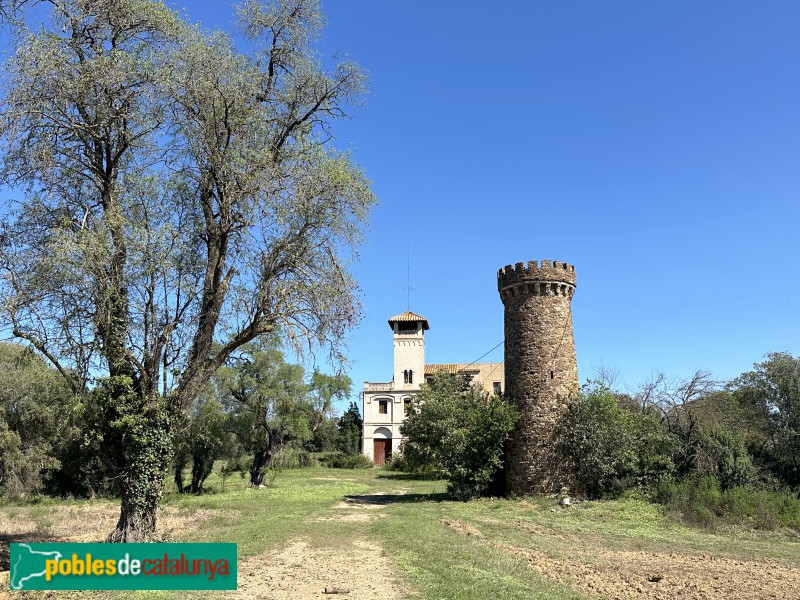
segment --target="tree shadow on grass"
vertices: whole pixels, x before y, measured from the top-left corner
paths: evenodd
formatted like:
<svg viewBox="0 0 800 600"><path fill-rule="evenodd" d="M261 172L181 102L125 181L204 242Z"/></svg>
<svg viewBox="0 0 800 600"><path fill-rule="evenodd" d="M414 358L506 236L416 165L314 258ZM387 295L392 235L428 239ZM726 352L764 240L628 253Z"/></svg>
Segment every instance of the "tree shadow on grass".
<svg viewBox="0 0 800 600"><path fill-rule="evenodd" d="M438 474L393 472L391 473L381 473L377 475L377 479L402 480L425 481L433 481L442 480L446 478L436 475Z"/></svg>
<svg viewBox="0 0 800 600"><path fill-rule="evenodd" d="M10 544L13 543L43 542L60 541L55 539L55 536L37 531L10 534L0 533L0 572L10 571Z"/></svg>
<svg viewBox="0 0 800 600"><path fill-rule="evenodd" d="M385 506L390 504L403 503L432 502L441 502L450 500L447 494L441 493L419 494L421 493L399 494L379 494L348 495L343 498L345 502L356 505L366 505Z"/></svg>

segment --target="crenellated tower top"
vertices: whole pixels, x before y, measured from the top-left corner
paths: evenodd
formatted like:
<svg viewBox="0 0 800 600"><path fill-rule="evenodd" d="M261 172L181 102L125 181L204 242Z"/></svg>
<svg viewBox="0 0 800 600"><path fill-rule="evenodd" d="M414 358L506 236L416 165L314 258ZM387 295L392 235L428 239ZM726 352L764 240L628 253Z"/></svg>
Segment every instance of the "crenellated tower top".
<svg viewBox="0 0 800 600"><path fill-rule="evenodd" d="M498 271L498 290L504 303L510 297L518 295L536 295L565 296L571 299L574 293L576 285L575 266L561 261L542 260L540 266L537 261L521 262L514 265L508 265Z"/></svg>

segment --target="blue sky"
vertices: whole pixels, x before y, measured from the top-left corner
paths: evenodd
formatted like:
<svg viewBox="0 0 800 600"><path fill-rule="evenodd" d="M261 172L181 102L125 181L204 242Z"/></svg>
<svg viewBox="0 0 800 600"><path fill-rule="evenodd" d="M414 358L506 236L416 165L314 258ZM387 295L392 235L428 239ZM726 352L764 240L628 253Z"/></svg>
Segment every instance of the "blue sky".
<svg viewBox="0 0 800 600"><path fill-rule="evenodd" d="M370 74L370 95L336 131L335 146L349 149L371 179L378 201L355 272L361 285L365 318L349 339L355 400L364 380L385 381L392 377L392 340L386 319L406 309L407 259L411 269L411 309L428 318L427 362L472 362L503 340L503 307L496 289L496 271L504 265L536 259L556 259L576 264L578 283L572 307L580 377L585 381L600 364L619 371L622 385L635 386L657 368L678 377L704 367L722 379L735 377L772 350L800 354L798 219L800 215L800 3L781 0L765 3L713 0L660 2L583 0L514 2L322 0L328 23L317 46L324 60L338 52L352 55ZM179 7L207 27L233 30L234 12L228 3L189 0ZM481 360L502 361L502 346Z"/></svg>
<svg viewBox="0 0 800 600"><path fill-rule="evenodd" d="M798 238L800 183L800 5L796 3L590 1L485 3L456 1L387 3L370 0L329 0L323 4L329 22L318 47L324 57L343 50L371 73L370 96L337 131L336 145L350 148L371 179L379 201L356 272L363 290L364 320L349 342L356 396L363 380L384 381L391 377L392 343L386 319L406 309L407 254L410 246L411 309L429 318L428 362L471 362L503 340L503 308L496 289L496 271L506 264L535 259L557 259L576 264L578 283L573 309L580 378L585 381L599 364L619 370L623 384L635 385L657 368L679 377L705 367L721 378L733 378L771 351L800 352ZM207 26L231 27L232 18L223 5L188 2L187 13ZM482 360L502 361L502 346Z"/></svg>

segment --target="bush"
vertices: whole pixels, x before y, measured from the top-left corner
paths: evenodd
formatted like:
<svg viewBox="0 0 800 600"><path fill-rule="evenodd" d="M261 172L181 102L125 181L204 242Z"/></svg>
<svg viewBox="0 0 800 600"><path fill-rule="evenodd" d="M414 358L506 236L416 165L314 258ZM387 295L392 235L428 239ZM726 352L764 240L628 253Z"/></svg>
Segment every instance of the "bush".
<svg viewBox="0 0 800 600"><path fill-rule="evenodd" d="M781 527L786 527L800 530L800 498L787 490L754 490L740 485L725 490L714 476L690 477L678 482L671 480L663 480L658 488L655 499L669 510L677 514L686 522L706 528L714 528L723 524L738 524L758 529L771 530Z"/></svg>
<svg viewBox="0 0 800 600"><path fill-rule="evenodd" d="M751 458L746 448L743 440L730 430L720 427L714 427L700 433L695 462L698 475L703 476L712 476L718 479L723 490L730 489L737 486L745 486L752 482L756 471Z"/></svg>
<svg viewBox="0 0 800 600"><path fill-rule="evenodd" d="M43 445L26 450L19 435L10 429L4 420L0 417L0 494L13 498L21 497L38 492L43 487L42 472L57 469L61 463L55 458L47 454L48 447Z"/></svg>
<svg viewBox="0 0 800 600"><path fill-rule="evenodd" d="M384 467L386 470L393 471L405 472L409 473L413 471L411 466L408 461L403 454L399 454L399 453L392 456L389 461L386 462Z"/></svg>
<svg viewBox="0 0 800 600"><path fill-rule="evenodd" d="M392 456L392 458L386 463L384 468L389 471L398 472L402 472L414 475L414 478L433 480L441 479L445 477L441 470L430 467L416 468L407 460L403 454L399 453Z"/></svg>
<svg viewBox="0 0 800 600"><path fill-rule="evenodd" d="M65 379L53 368L49 366L30 349L16 344L0 343L0 495L19 497L55 492L74 493L79 491L82 473L64 473L64 462L69 463L74 449L80 445L83 437L78 425L82 425L79 402L70 390ZM65 489L59 489L57 483L68 482Z"/></svg>
<svg viewBox="0 0 800 600"><path fill-rule="evenodd" d="M429 384L423 384L420 392L413 401L411 410L400 431L405 438L403 453L408 466L412 470L432 470L444 472L449 479L448 494L459 499L467 499L489 494L494 491L495 477L502 465L504 443L508 439L517 417L516 408L498 396L488 396L467 381L454 375L440 374Z"/></svg>
<svg viewBox="0 0 800 600"><path fill-rule="evenodd" d="M621 408L615 395L605 386L591 384L584 388L580 398L569 406L556 424L556 449L560 457L572 466L578 490L591 498L616 495L631 487L650 487L666 474L675 470L671 456L674 450L676 440L664 431L656 419L648 414L630 412Z"/></svg>
<svg viewBox="0 0 800 600"><path fill-rule="evenodd" d="M368 456L361 454L354 455L341 453L337 453L328 456L322 459L323 464L330 468L352 469L363 468L371 468L374 466L372 461Z"/></svg>
<svg viewBox="0 0 800 600"><path fill-rule="evenodd" d="M306 450L302 448L284 448L271 457L270 468L275 468L280 470L287 469L294 469L318 466L319 462Z"/></svg>

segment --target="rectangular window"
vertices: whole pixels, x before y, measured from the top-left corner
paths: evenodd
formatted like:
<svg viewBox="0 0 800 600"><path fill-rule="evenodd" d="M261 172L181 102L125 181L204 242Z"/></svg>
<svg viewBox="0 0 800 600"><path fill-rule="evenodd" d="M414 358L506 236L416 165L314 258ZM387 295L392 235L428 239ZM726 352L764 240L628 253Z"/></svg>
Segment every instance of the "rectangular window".
<svg viewBox="0 0 800 600"><path fill-rule="evenodd" d="M408 372L408 383L411 384L413 383L413 372L414 371L410 370Z"/></svg>
<svg viewBox="0 0 800 600"><path fill-rule="evenodd" d="M501 382L499 381L494 381L493 384L493 392L498 396L502 394L502 389Z"/></svg>
<svg viewBox="0 0 800 600"><path fill-rule="evenodd" d="M378 405L378 410L379 414L388 414L388 401L386 400L379 400Z"/></svg>
<svg viewBox="0 0 800 600"><path fill-rule="evenodd" d="M408 414L410 410L411 406L411 400L409 399L404 399L403 406L403 410L404 414Z"/></svg>

